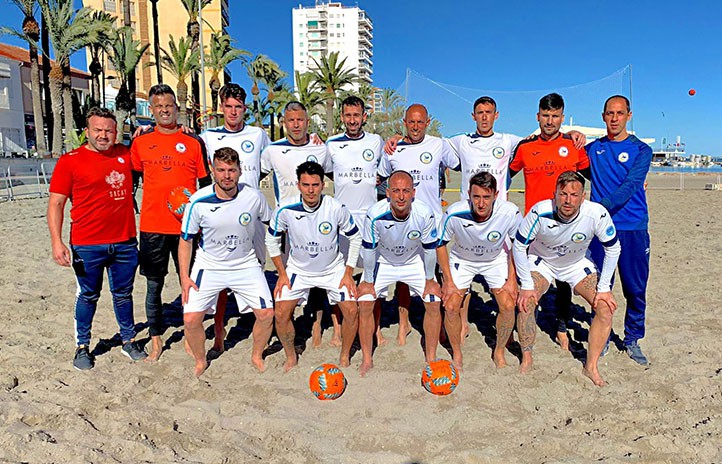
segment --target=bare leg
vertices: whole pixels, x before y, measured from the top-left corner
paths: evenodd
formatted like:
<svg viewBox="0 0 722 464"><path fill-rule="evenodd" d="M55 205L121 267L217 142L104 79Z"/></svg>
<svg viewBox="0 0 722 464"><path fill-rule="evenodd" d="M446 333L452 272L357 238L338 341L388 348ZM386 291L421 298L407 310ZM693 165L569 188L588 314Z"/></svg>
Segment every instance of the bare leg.
<svg viewBox="0 0 722 464"><path fill-rule="evenodd" d="M268 344L273 328L273 309L254 309L253 311L256 319L253 328L253 343L251 361L252 365L261 372L265 372L265 364L263 358L263 351Z"/></svg>
<svg viewBox="0 0 722 464"><path fill-rule="evenodd" d="M359 311L356 302L352 301L346 301L344 302L339 302L338 304L343 316L341 327L342 334L341 339L342 343L339 362L341 367L348 367L350 364L350 352L352 344L358 332L359 316Z"/></svg>
<svg viewBox="0 0 722 464"><path fill-rule="evenodd" d="M598 367L598 362L602 352L611 332L612 322L612 313L609 307L604 302L600 302L594 313L594 317L591 324L589 332L588 345L586 362L582 373L593 381L596 386L605 386L606 383L599 372ZM596 294L597 278L595 274L591 274L575 286L575 291L586 300L591 305Z"/></svg>
<svg viewBox="0 0 722 464"><path fill-rule="evenodd" d="M312 348L319 348L322 344L322 328L321 324L323 315L323 310L316 311L316 316L312 326Z"/></svg>
<svg viewBox="0 0 722 464"><path fill-rule="evenodd" d="M470 302L470 294L467 294L463 299L462 304L460 310L461 332L461 337L460 341L462 345L465 343L465 340L468 336L470 331L470 327L468 318L468 314Z"/></svg>
<svg viewBox="0 0 722 464"><path fill-rule="evenodd" d="M145 360L147 362L154 362L158 361L160 357L163 350L163 344L161 336L151 336L151 351L148 356Z"/></svg>
<svg viewBox="0 0 722 464"><path fill-rule="evenodd" d="M208 364L206 359L205 342L206 341L204 328L202 323L206 312L196 312L194 313L188 313L184 314L184 333L189 346L195 361L195 366L194 373L195 377L200 377L207 368Z"/></svg>
<svg viewBox="0 0 722 464"><path fill-rule="evenodd" d="M531 370L533 363L532 351L536 336L536 323L535 316L536 304L544 293L548 290L549 284L538 272L532 272L535 288L537 295L536 302L530 301L526 309L520 308L517 319L517 328L519 332L519 339L522 350L522 361L520 365L520 373L524 374Z"/></svg>
<svg viewBox="0 0 722 464"><path fill-rule="evenodd" d="M396 287L396 293L398 305L399 317L399 327L397 337L397 343L400 347L406 344L407 337L411 330L411 326L409 318L409 309L411 300L409 288L407 284L401 282L397 282Z"/></svg>
<svg viewBox="0 0 722 464"><path fill-rule="evenodd" d="M275 313L275 325L277 334L284 349L287 359L284 365L284 372L287 372L297 365L297 355L295 347L295 329L293 323L293 313L298 301L297 299L290 301L282 301L276 302Z"/></svg>
<svg viewBox="0 0 722 464"><path fill-rule="evenodd" d="M219 293L216 305L216 312L214 316L214 343L211 349L219 353L223 352L225 347L224 344L226 334L225 327L225 313L228 296L225 289Z"/></svg>
<svg viewBox="0 0 722 464"><path fill-rule="evenodd" d="M425 313L423 321L426 357L426 362L432 361L436 358L439 341L439 334L441 330L441 319L440 302L426 303L425 301ZM457 330L456 334L461 333Z"/></svg>
<svg viewBox="0 0 722 464"><path fill-rule="evenodd" d="M333 326L333 335L329 345L333 346L338 347L342 346L342 328L341 324L339 320L341 316L341 312L337 304L332 307L331 318Z"/></svg>
<svg viewBox="0 0 722 464"><path fill-rule="evenodd" d="M461 346L463 342L462 333L463 321L461 315L463 311L461 308L463 299L460 295L456 294L450 298L445 307L445 313L444 324L452 350L453 362L454 366L460 371L462 370L463 360Z"/></svg>
<svg viewBox="0 0 722 464"><path fill-rule="evenodd" d="M374 320L374 302L370 301L359 301L358 305L359 309L359 320L358 331L362 354L362 362L360 368L360 373L363 377L373 366L373 340L375 323Z"/></svg>
<svg viewBox="0 0 722 464"><path fill-rule="evenodd" d="M375 320L376 332L376 337L378 346L382 346L388 343L382 334L380 325L381 313L381 299L377 299L375 302L373 311Z"/></svg>
<svg viewBox="0 0 722 464"><path fill-rule="evenodd" d="M505 350L513 332L514 324L514 311L515 303L511 295L507 291L500 289L491 289L492 293L495 297L499 311L496 320L496 329L497 333L496 342L492 358L494 363L497 368L501 368L506 367Z"/></svg>

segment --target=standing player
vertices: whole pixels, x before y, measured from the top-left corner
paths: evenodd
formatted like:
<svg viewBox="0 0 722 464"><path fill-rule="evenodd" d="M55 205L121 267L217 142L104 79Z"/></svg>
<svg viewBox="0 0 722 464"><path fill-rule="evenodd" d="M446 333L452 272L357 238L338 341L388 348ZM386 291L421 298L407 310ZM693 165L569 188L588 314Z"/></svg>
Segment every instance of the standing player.
<svg viewBox="0 0 722 464"><path fill-rule="evenodd" d="M245 104L246 92L242 87L234 83L229 83L220 88L219 94L224 120L224 126L205 130L200 136L206 146L208 157L208 162L212 167L214 154L219 148L229 147L234 149L239 155L240 169L240 182L254 189L259 189L260 179L260 161L261 153L270 143L269 137L262 128L246 125L244 119L247 108ZM225 309L227 301L227 293L223 290L219 295L215 316L215 334L213 350L219 352L224 352L225 326ZM256 220L256 234L254 238L254 249L262 267L265 265L265 227Z"/></svg>
<svg viewBox="0 0 722 464"><path fill-rule="evenodd" d="M529 212L532 206L540 201L553 198L556 180L560 173L568 170L581 171L589 168L589 160L584 148L577 149L571 136L560 131L561 126L564 121L564 100L559 94L552 93L540 98L537 116L541 133L519 143L509 167L510 178L523 170L525 189L525 215ZM564 350L569 350L569 345L566 322L569 316L571 304L571 288L562 281L558 281L556 301L558 316L558 323L556 340Z"/></svg>
<svg viewBox="0 0 722 464"><path fill-rule="evenodd" d="M591 200L599 203L609 211L617 229L617 233L622 249L619 261L619 274L626 302L624 347L629 356L637 363L647 366L648 362L637 341L645 336L646 289L649 276L649 260L650 240L648 230L649 217L644 185L652 157L652 148L627 132L626 126L632 115L629 100L622 95L615 95L606 100L602 117L606 125L607 135L586 146L590 158L592 179ZM595 264L599 265L603 257L602 246L594 241L590 247Z"/></svg>
<svg viewBox="0 0 722 464"><path fill-rule="evenodd" d="M266 239L269 254L278 271L278 279L274 293L275 298L276 330L287 357L283 370L288 371L298 364L295 348L295 330L293 324L293 312L299 301L307 298L312 288L326 289L330 304L338 304L343 315L342 328L342 343L339 363L343 367L350 365L350 350L358 329L358 310L356 302L356 288L353 278L353 270L358 257L361 241L361 237L348 209L333 198L322 194L324 170L317 162L304 162L297 167L297 184L301 194L297 201L276 208ZM350 244L345 266L337 243L341 232L348 237ZM290 250L287 266L282 261L280 234L286 232Z"/></svg>
<svg viewBox="0 0 722 464"><path fill-rule="evenodd" d="M478 172L469 180L468 199L452 204L445 214L437 255L443 278L442 295L446 312L445 319L449 341L452 347L454 363L459 370L462 366L461 340L462 336L460 310L475 276L480 275L484 277L497 303L499 310L496 321L497 340L492 359L497 367L506 367L504 350L514 328L514 311L518 289L512 261L507 244L514 239L521 217L518 208L512 203L498 198L498 194L495 177L490 172ZM446 246L453 238L450 254Z"/></svg>
<svg viewBox="0 0 722 464"><path fill-rule="evenodd" d="M217 149L214 156L213 167L214 184L201 189L193 195L184 215L181 240L178 250L184 309L184 332L195 362L195 376L200 376L207 367L203 321L205 314L212 312L218 293L229 287L236 295L240 311L252 310L256 318L253 330L252 364L262 373L265 369L262 353L271 335L273 324L272 297L262 269L253 247L253 237L257 222L268 224L271 218L271 211L262 193L244 184L239 184L241 166L238 153L231 147ZM198 249L192 271L189 271L194 238L201 233L203 239Z"/></svg>
<svg viewBox="0 0 722 464"><path fill-rule="evenodd" d="M75 332L77 345L73 365L78 371L94 368L94 360L89 350L91 328L103 282L103 273L106 269L116 318L123 343L122 352L134 361L148 357L134 342L135 335L132 292L138 259L135 220L132 193L132 177L129 153L124 145L116 143L116 118L112 112L104 108L93 108L88 113L85 133L89 143L60 157L51 180L47 216L54 261L61 266L72 266L77 280L77 296L75 304ZM62 241L62 228L65 204L69 198L72 204L70 212L72 223L70 235L71 252Z"/></svg>
<svg viewBox="0 0 722 464"><path fill-rule="evenodd" d="M148 360L157 362L162 352L162 334L164 330L161 296L171 256L178 272L178 251L181 223L167 207L168 194L173 188L181 186L195 193L197 180L202 187L211 183L206 167L206 154L204 144L197 136L185 133L177 123L178 108L173 90L167 84L157 84L150 88L149 98L156 125L154 129L137 137L131 145L131 158L133 170L141 172L143 176L143 194L140 219L140 247L139 252L140 272L147 279L146 310L152 347Z"/></svg>
<svg viewBox="0 0 722 464"><path fill-rule="evenodd" d="M587 357L583 373L598 386L606 385L598 370L598 360L611 331L612 317L617 305L611 292L611 280L621 250L614 225L608 212L599 204L584 200L584 178L578 172L566 171L558 176L554 200L544 200L534 205L520 225L514 245L513 252L517 273L521 282L521 288L518 299L519 314L517 323L522 351L521 373L528 372L532 366L532 351L536 334L535 308L540 298L548 289L552 279L562 280L568 284L591 305L594 315L589 331ZM599 277L596 266L585 256L593 236L601 242L605 250L604 262Z"/></svg>
<svg viewBox="0 0 722 464"><path fill-rule="evenodd" d="M425 358L427 362L435 360L441 327L440 288L435 279L436 254L435 250L438 240L434 211L421 200L415 200L414 178L406 171L395 171L388 179L387 199L378 202L368 210L362 231L363 243L362 256L364 267L362 282L358 287L359 301L359 336L363 358L360 368L361 375L365 375L373 366L374 303L376 299L385 297L389 286L399 282L405 282L414 294L423 298L425 309L423 323L425 346Z"/></svg>

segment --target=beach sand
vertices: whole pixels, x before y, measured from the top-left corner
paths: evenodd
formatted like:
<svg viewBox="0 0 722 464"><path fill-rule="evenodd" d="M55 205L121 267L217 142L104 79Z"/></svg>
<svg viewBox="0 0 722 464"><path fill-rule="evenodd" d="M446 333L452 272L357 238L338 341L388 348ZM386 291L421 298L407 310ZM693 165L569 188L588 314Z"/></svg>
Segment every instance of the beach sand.
<svg viewBox="0 0 722 464"><path fill-rule="evenodd" d="M168 347L158 364L133 363L121 354L109 293L103 292L94 324L92 348L97 356L96 368L84 373L71 368L74 349L72 308L75 290L73 272L52 262L45 220L46 199L0 203L1 306L0 353L0 462L67 463L143 462L276 463L441 463L643 462L696 463L722 462L722 356L720 352L721 317L722 192L653 190L649 192L652 241L647 336L641 343L652 364L642 368L613 346L600 368L610 386L597 388L581 374L583 352L564 353L552 342L549 313L542 310L535 354L535 368L529 375L518 375L516 357L507 352L508 368L496 371L490 358L493 335L493 304L485 293L471 305L472 332L464 347L465 366L458 389L449 397L434 397L419 385L424 362L417 328L403 347L395 345L396 324L383 330L390 343L375 350L375 367L366 378L359 378L360 352L353 355L351 367L344 369L349 385L344 395L336 401L317 401L308 389L308 376L315 365L338 360L338 349L327 346L332 331L326 330L322 349L305 349L295 370L283 374L284 356L276 342L267 361L268 371L260 375L250 366L249 316L230 318L227 351L214 361L199 381L192 378L193 363L183 349L182 327L170 327L165 335ZM163 297L169 322L178 325L182 320L175 300L180 288L171 276ZM573 326L574 346L586 346L589 315L579 306ZM137 277L135 293L136 322L144 323L145 278ZM623 331L622 308L614 318L615 333ZM138 336L144 345L148 336L145 329ZM511 199L519 203L522 195L512 194ZM438 354L449 359L448 351L441 349ZM614 291L621 301L621 288Z"/></svg>

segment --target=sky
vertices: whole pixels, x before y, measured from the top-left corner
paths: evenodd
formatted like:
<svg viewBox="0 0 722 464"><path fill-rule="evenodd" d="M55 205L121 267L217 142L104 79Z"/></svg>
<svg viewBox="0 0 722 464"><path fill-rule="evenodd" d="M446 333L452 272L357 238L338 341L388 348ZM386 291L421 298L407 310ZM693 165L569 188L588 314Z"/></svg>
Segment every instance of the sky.
<svg viewBox="0 0 722 464"><path fill-rule="evenodd" d="M722 19L722 4L716 1L690 1L646 0L619 2L581 0L550 2L508 0L503 2L457 1L442 2L425 0L405 1L360 0L343 4L363 8L373 21L374 86L402 89L408 68L436 82L473 89L486 89L498 101L500 114L497 130L522 133L536 129L535 105L544 93L524 92L538 89L555 90L599 80L631 65L634 129L640 137L656 139L655 148L665 139L672 140L679 136L686 142L687 153L722 155L722 138L717 135L722 119L722 42L718 29ZM237 47L269 56L292 76L292 9L298 5L313 6L313 0L230 0L230 33ZM600 93L592 111L585 106L582 120L573 114L575 124L602 127L601 110L606 95L603 88L591 87ZM504 104L511 96L528 99L528 116L516 113L505 120ZM459 110L458 120L447 123L441 132L475 129L467 110ZM8 0L0 0L8 5L2 25L19 24L22 19ZM251 87L245 72L237 62L229 67L235 82ZM443 102L429 108L432 114L444 114ZM85 69L85 60L83 55L73 58L74 65ZM568 110L575 105L573 93L567 96ZM629 92L628 71L625 75L623 93ZM415 99L424 103L424 94L414 94ZM688 95L690 89L696 89L696 96ZM12 38L4 37L3 42L13 42Z"/></svg>

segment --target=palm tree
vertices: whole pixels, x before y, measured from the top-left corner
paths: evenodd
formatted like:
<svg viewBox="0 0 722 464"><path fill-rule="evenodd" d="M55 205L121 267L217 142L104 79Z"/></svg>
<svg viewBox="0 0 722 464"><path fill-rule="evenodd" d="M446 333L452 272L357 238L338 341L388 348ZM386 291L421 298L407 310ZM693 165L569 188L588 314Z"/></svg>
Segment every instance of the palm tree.
<svg viewBox="0 0 722 464"><path fill-rule="evenodd" d="M88 66L89 71L91 75L91 82L90 107L96 106L100 105L101 101L100 76L103 71L103 65L101 61L101 53L112 43L114 33L109 29L100 33L97 41L88 45L91 57L91 61ZM93 21L110 22L116 19L105 11L93 11Z"/></svg>
<svg viewBox="0 0 722 464"><path fill-rule="evenodd" d="M36 145L36 150L41 157L46 155L47 149L44 132L40 77L40 71L38 61L38 52L37 43L40 38L40 27L34 16L36 11L36 0L11 0L20 9L24 16L22 27L22 32L13 30L9 28L3 28L2 32L18 36L25 40L28 44L29 59L31 66L31 88Z"/></svg>
<svg viewBox="0 0 722 464"><path fill-rule="evenodd" d="M345 87L353 84L358 77L352 71L344 68L346 57L339 61L339 52L332 52L326 57L322 57L320 62L313 58L315 66L313 73L316 84L321 88L325 90L324 100L326 105L326 131L329 136L335 132L334 121L334 105L337 98L337 93Z"/></svg>
<svg viewBox="0 0 722 464"><path fill-rule="evenodd" d="M316 85L313 73L309 72L300 73L295 70L295 89L296 99L306 107L310 118L311 118L317 114L317 109L323 102L323 98Z"/></svg>
<svg viewBox="0 0 722 464"><path fill-rule="evenodd" d="M201 26L199 22L199 7L201 9L210 4L213 0L180 0L186 10L188 15L187 30L187 35L191 42L191 50L196 52L199 48L199 40L201 32ZM200 67L191 73L194 106L199 103L200 89L197 73Z"/></svg>
<svg viewBox="0 0 722 464"><path fill-rule="evenodd" d="M218 93L221 86L220 75L229 64L236 60L240 59L245 61L245 56L251 56L251 53L245 50L232 47L230 35L218 33L213 33L210 40L209 53L205 55L205 67L211 69L211 77L209 82L209 86L211 91L211 108L212 114L216 114L218 107Z"/></svg>
<svg viewBox="0 0 722 464"><path fill-rule="evenodd" d="M276 62L264 55L260 54L245 65L249 77L253 83L251 91L254 101L254 116L256 125L262 128L262 123L263 119L260 113L259 103L260 104L259 98L260 92L259 83L278 82L285 74Z"/></svg>
<svg viewBox="0 0 722 464"><path fill-rule="evenodd" d="M46 21L50 39L54 52L54 61L50 74L53 114L58 115L63 114L65 128L68 133L74 129L71 89L70 56L77 51L98 40L99 35L114 25L105 21L93 21L92 10L85 8L75 11L73 5L73 0L38 0L44 17ZM62 132L63 120L56 116L54 120L53 156L59 156L63 146Z"/></svg>
<svg viewBox="0 0 722 464"><path fill-rule="evenodd" d="M188 86L186 82L189 76L200 68L200 64L199 60L200 54L199 49L191 50L192 40L186 37L181 37L176 41L171 34L169 44L170 53L162 48L161 64L163 68L172 74L178 81L176 92L180 109L179 112L179 118L182 124L188 124L187 112Z"/></svg>
<svg viewBox="0 0 722 464"><path fill-rule="evenodd" d="M120 82L120 86L116 98L116 115L118 131L117 136L117 141L121 143L124 130L124 124L127 118L131 116L135 105L132 98L129 83L132 76L132 71L136 69L143 55L149 48L150 44L141 45L140 41L133 40L131 27L123 27L115 31L113 39L108 55L108 59L115 69Z"/></svg>
<svg viewBox="0 0 722 464"><path fill-rule="evenodd" d="M388 113L394 108L403 104L403 97L395 90L393 89L383 88L380 93L381 109L383 112Z"/></svg>

